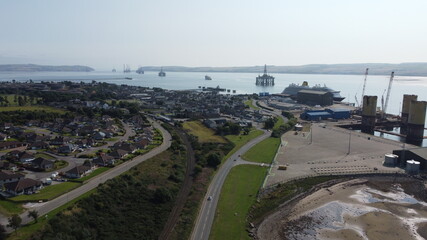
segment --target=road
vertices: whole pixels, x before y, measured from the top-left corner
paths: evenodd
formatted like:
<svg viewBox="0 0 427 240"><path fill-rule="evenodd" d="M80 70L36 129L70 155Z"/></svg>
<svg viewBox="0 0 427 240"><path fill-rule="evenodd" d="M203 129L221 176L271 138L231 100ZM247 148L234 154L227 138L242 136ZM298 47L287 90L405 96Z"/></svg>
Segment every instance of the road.
<svg viewBox="0 0 427 240"><path fill-rule="evenodd" d="M143 155L137 157L130 161L125 162L95 177L90 180L85 184L80 187L73 190L68 193L54 199L45 203L39 204L35 204L30 210L36 210L39 214L39 216L43 216L53 210L82 195L83 194L95 188L100 184L121 174L125 172L144 161L151 158L160 153L166 150L170 147L172 138L170 134L156 122L152 122L153 126L161 131L163 138L163 143L159 146L153 149L149 152ZM31 221L33 219L28 218L26 211L19 216L22 218L22 224L25 224ZM0 219L0 223L7 226L7 219L3 218Z"/></svg>
<svg viewBox="0 0 427 240"><path fill-rule="evenodd" d="M271 133L264 130L264 134L252 140L246 144L225 161L216 174L210 184L204 199L194 226L192 234L190 238L192 240L208 240L215 215L216 209L220 194L222 186L224 183L225 179L232 167L239 164L243 163L239 157L241 155L242 155L255 145L265 139L270 137ZM212 196L212 200L207 200L208 196ZM233 161L236 159L239 161Z"/></svg>

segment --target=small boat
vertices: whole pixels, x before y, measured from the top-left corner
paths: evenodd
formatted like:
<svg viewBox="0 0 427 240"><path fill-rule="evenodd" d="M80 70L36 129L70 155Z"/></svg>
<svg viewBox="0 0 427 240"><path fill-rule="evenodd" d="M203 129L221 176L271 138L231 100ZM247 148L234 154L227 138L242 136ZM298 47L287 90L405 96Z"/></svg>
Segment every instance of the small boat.
<svg viewBox="0 0 427 240"><path fill-rule="evenodd" d="M167 74L163 71L162 67L160 71L158 74L159 77L165 77L166 75Z"/></svg>
<svg viewBox="0 0 427 240"><path fill-rule="evenodd" d="M114 68L113 67L112 72L116 72L116 69Z"/></svg>
<svg viewBox="0 0 427 240"><path fill-rule="evenodd" d="M132 78L130 77L125 77L126 80L132 80Z"/></svg>
<svg viewBox="0 0 427 240"><path fill-rule="evenodd" d="M205 80L212 80L212 78L210 76L206 75L205 76Z"/></svg>

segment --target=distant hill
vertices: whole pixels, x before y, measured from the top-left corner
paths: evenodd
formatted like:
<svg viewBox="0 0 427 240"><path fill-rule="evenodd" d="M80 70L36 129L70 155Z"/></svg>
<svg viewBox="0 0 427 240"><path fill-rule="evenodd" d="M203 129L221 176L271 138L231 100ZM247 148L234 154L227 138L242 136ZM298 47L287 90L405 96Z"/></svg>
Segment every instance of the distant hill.
<svg viewBox="0 0 427 240"><path fill-rule="evenodd" d="M280 66L268 65L267 68L268 72L275 73L315 74L337 74L360 75L364 74L366 68L369 68L369 75L389 75L393 70L396 75L405 76L427 76L427 63L402 63L398 64L378 63L360 63L358 64L315 64L296 66ZM265 66L227 67L193 67L171 66L163 66L163 71L178 72L235 72L262 73ZM147 71L160 71L160 67L154 66L146 66L141 69Z"/></svg>
<svg viewBox="0 0 427 240"><path fill-rule="evenodd" d="M90 72L95 70L91 67L85 66L76 65L72 66L52 66L46 65L24 64L6 64L4 65L0 65L0 72L6 72L4 71L13 72L41 72L45 71L50 72Z"/></svg>

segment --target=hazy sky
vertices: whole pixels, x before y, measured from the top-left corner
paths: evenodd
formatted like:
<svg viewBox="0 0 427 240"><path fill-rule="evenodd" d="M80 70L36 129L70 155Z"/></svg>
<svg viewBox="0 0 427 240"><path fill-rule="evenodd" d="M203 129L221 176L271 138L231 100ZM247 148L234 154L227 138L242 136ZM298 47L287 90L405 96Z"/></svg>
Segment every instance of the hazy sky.
<svg viewBox="0 0 427 240"><path fill-rule="evenodd" d="M97 69L121 68L124 63L130 64L133 69L140 65L225 66L282 65L298 65L314 63L419 62L427 62L427 0L265 0L261 1L241 0L94 0L18 0L0 0L0 63L75 64L89 65Z"/></svg>

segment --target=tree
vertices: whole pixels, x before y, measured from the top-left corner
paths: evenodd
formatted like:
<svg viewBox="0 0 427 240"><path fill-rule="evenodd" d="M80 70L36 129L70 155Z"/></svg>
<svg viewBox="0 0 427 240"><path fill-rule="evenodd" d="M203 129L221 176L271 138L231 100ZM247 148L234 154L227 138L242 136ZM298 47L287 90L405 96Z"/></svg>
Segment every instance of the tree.
<svg viewBox="0 0 427 240"><path fill-rule="evenodd" d="M207 160L207 164L212 167L216 168L221 162L220 156L216 153L212 153L208 155Z"/></svg>
<svg viewBox="0 0 427 240"><path fill-rule="evenodd" d="M0 224L0 240L6 239L7 235L6 230L4 226Z"/></svg>
<svg viewBox="0 0 427 240"><path fill-rule="evenodd" d="M264 127L265 129L269 129L273 128L275 123L275 119L274 118L271 118L267 119L264 123Z"/></svg>
<svg viewBox="0 0 427 240"><path fill-rule="evenodd" d="M34 219L35 223L39 222L38 221L38 216L39 216L37 211L36 210L32 210L28 212L28 217L30 217Z"/></svg>
<svg viewBox="0 0 427 240"><path fill-rule="evenodd" d="M20 216L16 214L12 215L8 220L8 225L6 226L13 228L15 232L20 226L22 221L22 220Z"/></svg>

